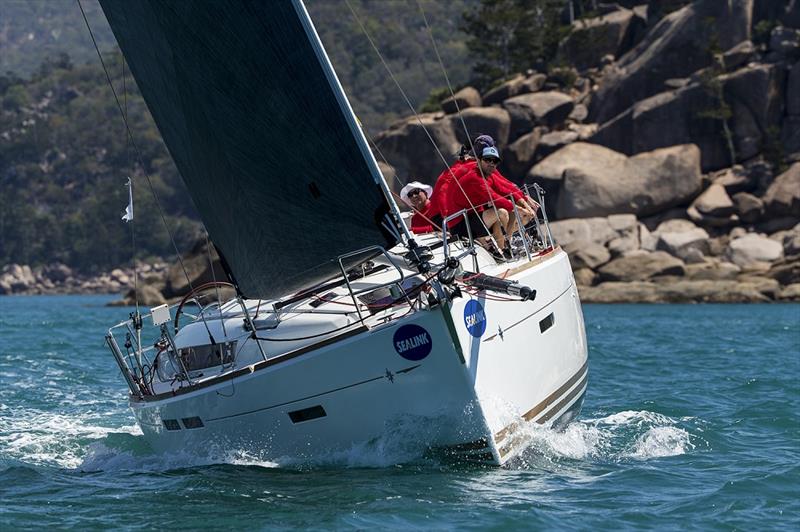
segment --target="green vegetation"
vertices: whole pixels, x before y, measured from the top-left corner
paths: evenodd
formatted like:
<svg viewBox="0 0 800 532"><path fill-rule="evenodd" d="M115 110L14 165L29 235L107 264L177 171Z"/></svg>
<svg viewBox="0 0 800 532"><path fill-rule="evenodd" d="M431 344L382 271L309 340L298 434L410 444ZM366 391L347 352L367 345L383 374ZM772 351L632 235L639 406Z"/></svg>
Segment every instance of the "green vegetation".
<svg viewBox="0 0 800 532"><path fill-rule="evenodd" d="M416 110L422 110L430 92L435 87L446 87L446 81L435 52L419 6L423 9L451 83L456 87L464 85L468 80L471 68L464 35L458 28L461 13L473 10L478 0L347 0L350 4L399 84ZM325 0L306 0L309 12L356 113L370 136L386 129L391 122L410 114L411 110L345 2Z"/></svg>
<svg viewBox="0 0 800 532"><path fill-rule="evenodd" d="M479 90L484 90L500 79L506 78L513 73L533 68L544 70L555 56L559 41L569 33L569 26L561 26L559 18L565 3L557 0L481 0L478 9L464 12L462 30L468 35L466 44L475 62L473 73L474 81Z"/></svg>
<svg viewBox="0 0 800 532"><path fill-rule="evenodd" d="M86 272L131 263L131 227L119 220L127 202L126 179L132 175L135 185L135 227L139 257L175 255L144 176L150 176L180 250L188 249L201 227L189 197L129 73L123 78L121 55L97 0L81 0L110 71L116 92L124 97L133 137L141 150L141 161L130 147L121 117L75 0L24 1L3 0L0 36L0 134L0 265L13 262L35 265L57 261ZM438 110L440 101L449 95L444 75L431 43L426 18L454 90L474 80L482 89L512 72L551 62L564 27L559 26L558 12L564 2L553 0L348 0L392 72L393 80L345 2L307 0L307 7L356 112L370 136L410 111L397 83L417 110Z"/></svg>
<svg viewBox="0 0 800 532"><path fill-rule="evenodd" d="M84 271L92 271L130 262L132 252L130 227L120 220L127 203L126 178L133 175L135 186L135 226L139 256L174 254L144 177L145 172L150 176L181 249L188 248L199 228L192 205L148 112L127 72L124 91L120 55L106 56L116 90L126 102L131 129L142 152L142 162L138 162L128 143L121 117L100 65L74 66L67 55L63 55L44 62L28 80L8 74L0 76L0 252L0 264L12 262L37 264L60 261Z"/></svg>

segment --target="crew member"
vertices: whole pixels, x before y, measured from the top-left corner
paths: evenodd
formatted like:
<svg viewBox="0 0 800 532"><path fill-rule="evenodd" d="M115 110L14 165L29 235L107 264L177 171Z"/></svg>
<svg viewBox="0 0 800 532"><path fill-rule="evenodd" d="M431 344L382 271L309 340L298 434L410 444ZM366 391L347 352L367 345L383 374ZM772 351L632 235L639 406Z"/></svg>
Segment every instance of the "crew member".
<svg viewBox="0 0 800 532"><path fill-rule="evenodd" d="M414 233L421 234L431 232L441 226L441 217L436 206L431 199L433 190L431 186L421 183L417 181L413 181L404 186L400 192L401 199L413 209L414 213L411 220L411 229Z"/></svg>
<svg viewBox="0 0 800 532"><path fill-rule="evenodd" d="M506 248L506 236L509 226L509 215L513 210L513 203L496 192L492 187L489 178L495 170L500 161L499 153L495 147L484 147L477 163L472 165L459 181L457 186L450 186L448 203L455 212L462 209L467 209L469 214L467 218L473 237L481 237L488 236L480 221L489 229L501 252ZM466 236L466 228L459 224L453 228L453 233L462 236Z"/></svg>

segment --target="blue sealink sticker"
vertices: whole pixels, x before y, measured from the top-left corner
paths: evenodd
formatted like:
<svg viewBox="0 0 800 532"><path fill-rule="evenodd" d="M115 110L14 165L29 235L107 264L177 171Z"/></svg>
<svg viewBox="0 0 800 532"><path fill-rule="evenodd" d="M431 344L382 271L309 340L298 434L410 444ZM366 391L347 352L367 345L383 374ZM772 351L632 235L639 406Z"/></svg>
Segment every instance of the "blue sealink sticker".
<svg viewBox="0 0 800 532"><path fill-rule="evenodd" d="M487 325L485 312L481 303L477 300L469 300L464 309L464 323L469 333L474 337L479 337L484 334Z"/></svg>
<svg viewBox="0 0 800 532"><path fill-rule="evenodd" d="M400 327L396 330L393 337L393 341L395 349L399 355L406 359L414 361L422 360L429 355L432 349L432 340L427 330L420 326L413 324L409 324Z"/></svg>

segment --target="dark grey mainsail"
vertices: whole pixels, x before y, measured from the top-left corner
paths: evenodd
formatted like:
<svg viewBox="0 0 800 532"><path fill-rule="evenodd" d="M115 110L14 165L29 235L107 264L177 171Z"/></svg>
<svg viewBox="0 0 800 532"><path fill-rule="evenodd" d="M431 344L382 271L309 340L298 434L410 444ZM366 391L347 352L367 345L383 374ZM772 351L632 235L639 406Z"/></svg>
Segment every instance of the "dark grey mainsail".
<svg viewBox="0 0 800 532"><path fill-rule="evenodd" d="M253 298L270 298L286 294L331 277L338 271L337 256L370 245L389 243L380 228L380 216L389 209L378 183L380 175L301 3L288 0L99 0L149 108L211 236L228 265L243 295Z"/></svg>

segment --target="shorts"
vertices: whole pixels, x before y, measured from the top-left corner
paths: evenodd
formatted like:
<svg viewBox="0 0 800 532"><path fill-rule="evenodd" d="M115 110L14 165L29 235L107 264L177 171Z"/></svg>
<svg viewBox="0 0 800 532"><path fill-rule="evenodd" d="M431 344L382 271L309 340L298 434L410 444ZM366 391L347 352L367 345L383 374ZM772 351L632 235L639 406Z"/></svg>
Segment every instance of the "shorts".
<svg viewBox="0 0 800 532"><path fill-rule="evenodd" d="M491 235L486 229L482 221L480 214L470 211L467 216L467 220L465 224L462 217L462 222L450 229L450 231L453 235L464 238L468 238L467 224L469 224L473 239Z"/></svg>

